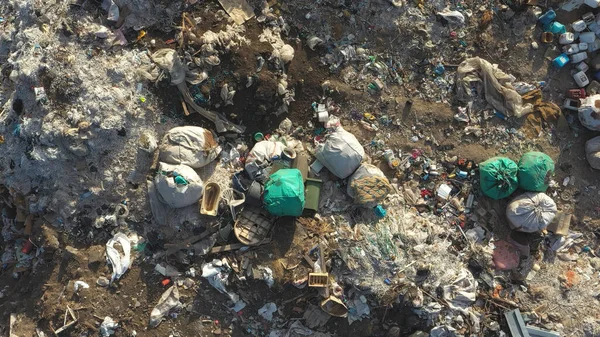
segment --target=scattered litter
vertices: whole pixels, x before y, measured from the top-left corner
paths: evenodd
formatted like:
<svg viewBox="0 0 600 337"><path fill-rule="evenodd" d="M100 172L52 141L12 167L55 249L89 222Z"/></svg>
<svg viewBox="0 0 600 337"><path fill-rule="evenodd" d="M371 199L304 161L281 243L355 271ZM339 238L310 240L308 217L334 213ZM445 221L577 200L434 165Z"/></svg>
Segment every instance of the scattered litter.
<svg viewBox="0 0 600 337"><path fill-rule="evenodd" d="M88 289L90 287L86 282L77 280L79 281L77 281L74 282L74 291L76 294L79 290L80 289Z"/></svg>
<svg viewBox="0 0 600 337"><path fill-rule="evenodd" d="M149 325L150 328L154 328L158 326L162 321L165 316L169 314L169 312L179 309L182 305L179 299L179 294L177 286L172 286L164 292L161 296L156 306L153 308L150 316Z"/></svg>
<svg viewBox="0 0 600 337"><path fill-rule="evenodd" d="M277 306L274 304L276 303L269 302L259 309L258 310L258 314L266 320L270 322L273 320L273 314L278 311L277 310Z"/></svg>
<svg viewBox="0 0 600 337"><path fill-rule="evenodd" d="M117 280L122 276L123 276L128 269L130 264L130 258L131 244L129 238L125 234L121 233L117 233L114 237L109 240L106 245L106 249L107 261L113 268L110 284ZM116 243L119 243L121 247L121 251L114 247Z"/></svg>
<svg viewBox="0 0 600 337"><path fill-rule="evenodd" d="M103 337L107 337L113 335L118 327L118 323L113 320L110 316L106 316L100 326L100 335Z"/></svg>

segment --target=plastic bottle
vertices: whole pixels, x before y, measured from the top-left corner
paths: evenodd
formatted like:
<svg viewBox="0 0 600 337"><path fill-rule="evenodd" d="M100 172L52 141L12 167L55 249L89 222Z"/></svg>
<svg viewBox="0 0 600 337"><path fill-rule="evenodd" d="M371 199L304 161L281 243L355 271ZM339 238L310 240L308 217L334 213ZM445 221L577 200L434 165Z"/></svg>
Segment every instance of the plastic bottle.
<svg viewBox="0 0 600 337"><path fill-rule="evenodd" d="M573 22L571 25L574 31L576 32L580 32L586 29L587 26L585 21L581 20L580 20Z"/></svg>
<svg viewBox="0 0 600 337"><path fill-rule="evenodd" d="M552 61L553 66L557 68L561 68L565 65L570 61L568 55L563 53L557 57ZM572 56L579 55L577 54L576 54ZM587 53L586 56L587 58Z"/></svg>
<svg viewBox="0 0 600 337"><path fill-rule="evenodd" d="M584 0L584 3L590 7L593 8L598 8L600 5L600 0Z"/></svg>
<svg viewBox="0 0 600 337"><path fill-rule="evenodd" d="M596 39L596 34L593 32L582 32L579 36L579 38L580 42L584 42L590 44L588 43L593 43Z"/></svg>
<svg viewBox="0 0 600 337"><path fill-rule="evenodd" d="M585 72L581 71L574 74L573 77L575 81L579 87L584 87L588 85L589 84L589 80Z"/></svg>
<svg viewBox="0 0 600 337"><path fill-rule="evenodd" d="M562 44L571 44L575 39L575 38L574 34L570 32L566 32L566 33L561 34L559 38L559 43ZM592 34L594 34L593 32ZM581 35L580 36L581 38Z"/></svg>
<svg viewBox="0 0 600 337"><path fill-rule="evenodd" d="M571 44L563 46L563 52L564 52L570 55L570 54L574 54L579 52L580 51L579 47L577 43L573 43L575 44Z"/></svg>
<svg viewBox="0 0 600 337"><path fill-rule="evenodd" d="M539 17L538 21L544 26L549 24L556 18L556 14L554 10L551 9Z"/></svg>
<svg viewBox="0 0 600 337"><path fill-rule="evenodd" d="M578 45L578 47L580 51L584 51L588 49L589 46L588 43L582 42L581 41Z"/></svg>
<svg viewBox="0 0 600 337"><path fill-rule="evenodd" d="M572 64L573 63L578 63L588 58L587 54L588 53L584 51L584 52L577 53L570 56ZM563 53L561 56L564 55Z"/></svg>
<svg viewBox="0 0 600 337"><path fill-rule="evenodd" d="M579 62L575 67L577 70L585 72L588 70L589 70L589 66L584 62Z"/></svg>
<svg viewBox="0 0 600 337"><path fill-rule="evenodd" d="M545 30L548 31L552 32L554 34L561 34L566 33L566 27L562 24L558 22L552 22L549 26L545 27Z"/></svg>

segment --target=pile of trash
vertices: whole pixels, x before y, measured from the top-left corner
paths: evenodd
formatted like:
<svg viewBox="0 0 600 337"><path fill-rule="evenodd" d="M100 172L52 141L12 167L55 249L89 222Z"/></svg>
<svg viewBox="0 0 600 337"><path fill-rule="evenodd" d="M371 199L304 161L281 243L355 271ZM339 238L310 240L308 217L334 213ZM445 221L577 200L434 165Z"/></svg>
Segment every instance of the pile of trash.
<svg viewBox="0 0 600 337"><path fill-rule="evenodd" d="M572 328L548 319L548 301L541 305L530 298L552 295L561 306L571 293L589 294L595 268L590 261L599 252L591 234L579 232L594 221L580 218L575 207L582 190L575 190L575 176L555 181L566 165L538 144L560 141L561 123L567 120L560 108L548 99L546 82L522 82L498 65L474 54L474 29L484 33L496 16L519 27L536 18L543 30L541 38L553 52L556 37L564 52L551 58L556 69L573 62L578 89L568 90L563 109L577 111L579 122L589 130L600 131L600 84L587 77L595 67L599 21L592 10L565 28L553 10L543 11L529 1L512 22L515 6L463 3L447 7L443 1L360 1L333 6L319 2L313 5L231 0L213 2L177 1L167 6L151 2L107 0L93 6L94 16L85 10L92 4L14 0L0 6L0 60L4 77L0 94L0 144L4 155L0 163L0 205L2 213L2 266L9 279L32 282L31 274L54 275L68 283L57 290L41 276L40 322L53 333L99 330L101 336L137 334L141 321L127 318L104 299L118 299L133 312L142 296L151 301L143 312L145 328L176 335L210 332L216 335L242 333L258 336L331 336L327 331L362 321L373 334L424 336L508 335L564 335ZM448 104L443 144L432 134L441 124L411 111L419 99ZM304 90L294 62L317 62L328 74L316 89ZM398 30L403 49L386 52L368 39L374 27ZM592 169L600 169L600 136L584 143L586 158ZM566 11L599 7L598 1L572 0L561 7ZM357 34L342 34L324 18L329 14L356 29ZM293 103L314 90L320 95L299 114ZM155 26L161 25L174 39L148 38ZM367 8L381 10L381 24L368 23ZM181 314L191 317L189 327L173 327ZM235 54L243 51L244 70L237 73ZM243 118L247 99L260 108ZM351 103L339 90L367 100ZM9 335L13 335L17 315L10 314ZM307 13L284 18L283 13L302 10ZM557 285L539 292L536 283ZM595 184L589 183L584 192L595 193ZM465 145L478 145L474 151L462 151ZM475 153L492 147L496 153ZM5 287L0 297L12 296Z"/></svg>

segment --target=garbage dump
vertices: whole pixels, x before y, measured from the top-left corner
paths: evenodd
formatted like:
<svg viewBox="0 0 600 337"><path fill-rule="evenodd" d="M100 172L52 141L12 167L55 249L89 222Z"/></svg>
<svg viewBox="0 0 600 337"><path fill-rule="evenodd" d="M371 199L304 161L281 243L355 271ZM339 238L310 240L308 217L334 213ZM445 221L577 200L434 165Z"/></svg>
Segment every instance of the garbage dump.
<svg viewBox="0 0 600 337"><path fill-rule="evenodd" d="M173 0L38 1L12 0L0 2L0 210L1 219L0 332L8 336L319 336L594 336L600 329L597 309L600 242L599 154L600 78L599 0L541 1L343 1Z"/></svg>

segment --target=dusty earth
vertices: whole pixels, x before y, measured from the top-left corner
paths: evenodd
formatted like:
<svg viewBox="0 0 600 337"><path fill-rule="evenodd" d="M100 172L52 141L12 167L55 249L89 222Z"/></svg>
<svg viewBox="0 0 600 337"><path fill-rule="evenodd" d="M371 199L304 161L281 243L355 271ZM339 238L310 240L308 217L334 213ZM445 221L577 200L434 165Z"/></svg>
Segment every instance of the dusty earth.
<svg viewBox="0 0 600 337"><path fill-rule="evenodd" d="M544 99L560 103L566 89L575 86L568 72L554 70L544 58L545 46L533 50L530 42L537 41L542 29L524 20L496 16L486 29L475 24L467 28L466 48L446 35L438 48L430 49L409 44L420 27L397 27L391 22L384 24L377 21L389 5L366 1L357 6L350 1L272 2L271 6L290 23L290 32L286 39L295 49L295 57L287 67L288 80L296 95L288 113L278 116L269 113L268 96L275 94L276 85L269 70L259 73L259 86L245 87L245 79L255 72L257 55L269 56L270 45L257 41L263 26L254 19L245 23L246 36L254 42L224 56L220 67L211 72L210 96L217 96L222 83L238 83L233 105L216 109L246 126L248 131L242 136L249 145L255 132L273 133L283 118L289 118L296 125L312 131L307 122L314 121L311 104L325 95L321 86L326 79L333 90L328 93L339 107L342 125L366 144L384 138L385 147L407 151L418 148L431 157L458 156L479 162L496 155L505 155L515 159L528 150L543 151L555 159L557 168L554 180L561 183L565 177L575 177L574 184L557 192L568 190L573 199L559 200L560 208L572 207L575 217L570 229L582 232L593 252L598 248L597 229L600 222L600 175L586 164L583 144L595 134L580 126L575 116L566 111L567 129L560 129L557 123L545 123L538 136L521 139L505 135L481 139L463 134L464 124L453 119L457 106L450 89L448 102L442 102L436 95L428 96L422 84L432 77L430 59L443 59L449 70L467 55L483 57L519 79L529 82L545 81ZM322 224L311 229L307 220L280 219L274 228L271 243L244 253L231 253L188 258L190 263L153 257L167 243L192 234L184 232L166 234L161 228L152 228L146 220L133 226L148 239L148 245L140 251L126 275L112 287L105 289L96 285L97 277L111 275L104 257L104 245L111 235L91 228L80 228L80 232L57 232L38 218L33 225L34 241L46 247L43 260L31 271L23 271L16 280L8 267L0 276L0 324L7 335L10 315L14 313L18 320L12 331L15 336L31 336L36 327L45 331L62 326L66 305L76 312L79 322L60 336L96 336L100 322L107 315L121 324L113 336L161 336L210 336L228 333L233 336L264 336L275 327L255 314L265 302L280 302L279 314L288 320L301 319L308 303L316 303L319 297L316 291L298 289L291 284L296 272L281 267L289 260L297 261L306 250L308 241L323 234ZM155 329L147 329L149 314L166 287L160 284L164 277L153 272L155 262L163 259L185 270L217 257L241 258L245 254L253 255L255 264L270 265L275 275L275 284L271 289L261 280L236 281L230 287L251 302L238 314L229 309L226 297L198 276L190 289L180 289L183 308L178 317L170 317ZM320 32L339 40L351 33L375 55L399 53L407 81L400 85L389 85L382 93L373 95L365 90L366 84L356 86L345 83L341 75L320 62L327 51L324 47L313 51L305 45L306 36ZM400 325L405 336L419 329L419 323L403 308L371 307L373 318L350 324L344 319L331 319L322 329L336 336L383 336L388 325ZM523 297L524 307L535 308L543 304L568 328L577 328L579 311L599 319L598 298L569 297L579 287L597 288L597 282L588 280L562 293L562 299L544 295ZM184 10L201 19L198 29L219 31L226 23L213 17L220 6L216 1L201 1L194 6L186 6ZM150 90L160 102L165 116L183 116L178 91L164 80ZM377 132L365 130L352 115L366 112L387 115L402 122ZM155 26L145 38L125 48L156 48L168 46L163 41L175 38L176 31L166 32ZM531 286L553 285L558 275L577 268L581 261L569 265L544 267ZM522 120L503 121L495 118L483 122L483 128L505 127L525 131ZM73 12L74 17L81 15L95 16L101 21L105 14L93 0ZM185 124L212 127L203 118L194 114L184 118ZM73 283L76 279L90 283L91 288L74 294ZM440 146L425 138L415 142L410 139L418 130L436 139ZM559 13L559 19L568 20L582 13ZM509 231L501 226L493 229L499 237L506 236ZM526 8L515 8L516 18L526 17ZM359 21L350 25L348 11L353 11ZM491 208L503 209L506 201L492 202ZM465 1L465 6L476 9L479 2ZM85 232L96 230L93 240L86 239ZM309 131L302 140L310 144L312 137ZM404 109L407 101L412 101L412 110ZM453 145L451 150L441 150L441 145ZM513 34L522 25L526 31ZM193 234L201 233L205 228L197 228ZM307 12L314 13L311 19L306 18ZM152 38L157 42L154 47L149 44Z"/></svg>

